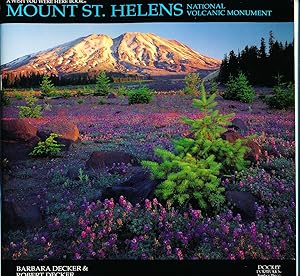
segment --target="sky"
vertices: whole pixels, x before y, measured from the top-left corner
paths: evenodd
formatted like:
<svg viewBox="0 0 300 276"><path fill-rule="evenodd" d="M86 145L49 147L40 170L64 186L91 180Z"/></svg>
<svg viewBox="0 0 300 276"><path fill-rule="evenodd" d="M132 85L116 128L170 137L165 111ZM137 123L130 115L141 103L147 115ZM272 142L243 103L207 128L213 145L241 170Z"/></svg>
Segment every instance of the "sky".
<svg viewBox="0 0 300 276"><path fill-rule="evenodd" d="M268 42L269 31L272 30L276 40L283 41L293 42L293 23L223 23L208 23L152 23L108 24L1 24L1 64L4 64L22 56L51 48L58 45L93 33L102 34L106 34L114 38L125 32L150 32L168 39L175 39L189 46L200 53L212 57L222 59L225 54L232 50L236 51L241 50L247 45L255 45L259 46L261 37L264 37Z"/></svg>

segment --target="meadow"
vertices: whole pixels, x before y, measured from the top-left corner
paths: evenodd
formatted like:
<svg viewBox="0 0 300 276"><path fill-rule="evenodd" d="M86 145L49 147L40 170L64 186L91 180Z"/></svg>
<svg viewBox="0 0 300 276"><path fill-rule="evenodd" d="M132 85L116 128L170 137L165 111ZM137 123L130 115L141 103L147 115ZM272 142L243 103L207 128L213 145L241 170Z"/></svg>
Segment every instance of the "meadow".
<svg viewBox="0 0 300 276"><path fill-rule="evenodd" d="M293 110L270 109L258 95L270 93L271 89L255 87L256 97L252 103L243 103L222 98L222 88L216 98L220 114L234 113L233 118L243 123L236 131L252 139L259 147L259 155L242 170L220 176L220 187L224 188L225 200L217 210L201 208L193 203L180 206L158 198L154 191L140 201L132 203L123 195L116 198L103 198L103 194L108 188L125 182L135 176L135 167L142 169L141 160L160 161L154 151L158 147L175 152L173 140L191 136L191 128L181 120L183 116L196 120L203 118L203 112L192 106L192 101L199 96L185 94L172 87L168 90L155 91L151 102L140 104L129 104L127 95L118 95L118 90L106 97L93 95L93 87L77 88L63 88L54 97L41 98L39 90L8 91L9 105L3 107L3 121L19 118L19 106L25 106L25 95L31 94L38 98L37 104L42 106L42 116L38 118L27 118L21 119L38 129L49 122L58 126L72 123L79 129L79 139L65 146L57 156L46 157L22 156L15 152L12 157L2 160L4 171L4 200L16 212L7 216L13 219L3 234L2 255L5 259L186 259L295 259L295 253L295 119ZM112 152L127 153L137 161L133 164L118 162L105 166L100 170L91 170L87 163L93 152ZM146 181L151 182L153 178L149 177Z"/></svg>

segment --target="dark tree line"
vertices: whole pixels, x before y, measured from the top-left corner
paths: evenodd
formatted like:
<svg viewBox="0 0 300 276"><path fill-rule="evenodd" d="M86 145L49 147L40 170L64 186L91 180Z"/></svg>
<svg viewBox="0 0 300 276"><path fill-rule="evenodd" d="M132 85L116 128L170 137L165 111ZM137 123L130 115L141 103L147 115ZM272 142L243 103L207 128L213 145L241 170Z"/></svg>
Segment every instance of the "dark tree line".
<svg viewBox="0 0 300 276"><path fill-rule="evenodd" d="M223 60L220 68L219 81L225 84L229 79L229 75L236 76L239 72L243 72L247 77L250 83L256 85L264 85L271 86L276 84L276 77L280 74L285 82L294 81L294 43L289 43L285 42L285 44L274 39L272 31L269 34L268 49L264 38L261 38L261 43L259 48L256 46L247 46L240 52L236 54L232 49L228 55L226 54Z"/></svg>
<svg viewBox="0 0 300 276"><path fill-rule="evenodd" d="M9 73L5 74L2 80L3 86L5 88L34 88L39 87L42 81L43 74L38 74L33 73L28 75L22 74ZM55 86L78 85L82 85L95 84L96 80L97 74L80 73L73 73L75 74L61 75L62 76L51 75L50 79ZM142 80L143 78L137 75L127 75L120 73L111 73L107 73L107 74L111 82L121 82Z"/></svg>

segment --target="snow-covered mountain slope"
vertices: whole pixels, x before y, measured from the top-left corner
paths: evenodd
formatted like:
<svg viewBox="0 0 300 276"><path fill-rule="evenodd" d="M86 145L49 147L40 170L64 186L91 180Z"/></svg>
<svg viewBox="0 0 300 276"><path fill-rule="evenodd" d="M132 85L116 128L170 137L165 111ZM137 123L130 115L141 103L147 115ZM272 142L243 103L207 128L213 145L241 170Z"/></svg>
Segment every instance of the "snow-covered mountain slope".
<svg viewBox="0 0 300 276"><path fill-rule="evenodd" d="M92 34L44 51L22 57L15 60L2 66L1 70L3 74L11 72L25 74L33 73L62 75L72 73L95 73L103 70L113 72L132 73L156 75L181 74L203 70L215 70L219 68L220 64L220 60L202 55L189 47L175 40L164 39L152 33L129 32L125 33L114 39L106 35L100 34Z"/></svg>

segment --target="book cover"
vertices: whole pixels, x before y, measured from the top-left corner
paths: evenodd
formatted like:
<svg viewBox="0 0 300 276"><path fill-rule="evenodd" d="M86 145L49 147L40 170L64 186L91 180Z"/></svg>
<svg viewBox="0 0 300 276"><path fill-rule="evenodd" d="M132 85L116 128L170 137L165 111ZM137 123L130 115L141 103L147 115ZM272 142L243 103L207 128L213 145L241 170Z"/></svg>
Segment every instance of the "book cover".
<svg viewBox="0 0 300 276"><path fill-rule="evenodd" d="M298 41L298 1L192 1L176 0L148 1L60 0L6 0L1 3L1 245L2 276L83 276L113 273L157 273L223 275L290 276L297 275L297 189Z"/></svg>

